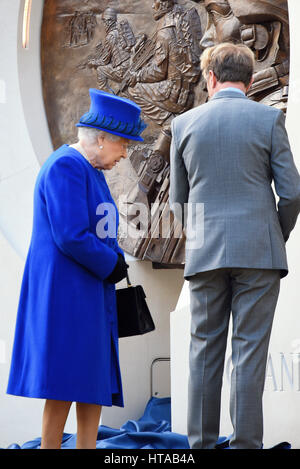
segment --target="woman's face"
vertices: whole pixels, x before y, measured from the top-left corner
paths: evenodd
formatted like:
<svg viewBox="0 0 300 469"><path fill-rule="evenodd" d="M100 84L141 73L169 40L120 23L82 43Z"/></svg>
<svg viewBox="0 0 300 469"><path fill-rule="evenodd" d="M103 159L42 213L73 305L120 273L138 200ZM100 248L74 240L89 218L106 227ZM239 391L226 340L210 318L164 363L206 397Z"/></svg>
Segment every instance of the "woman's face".
<svg viewBox="0 0 300 469"><path fill-rule="evenodd" d="M97 158L97 162L100 169L109 170L113 168L121 159L127 157L127 151L129 143L129 140L122 137L119 139L121 140L113 141L108 138L100 137L98 139Z"/></svg>

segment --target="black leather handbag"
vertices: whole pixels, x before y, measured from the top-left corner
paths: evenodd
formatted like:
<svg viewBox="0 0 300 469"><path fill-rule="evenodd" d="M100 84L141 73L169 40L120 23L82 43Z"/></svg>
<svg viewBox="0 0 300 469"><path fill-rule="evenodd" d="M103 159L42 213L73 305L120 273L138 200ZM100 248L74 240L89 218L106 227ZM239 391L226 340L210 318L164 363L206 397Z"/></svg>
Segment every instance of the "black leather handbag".
<svg viewBox="0 0 300 469"><path fill-rule="evenodd" d="M146 297L143 287L141 285L133 286L131 283L127 273L127 288L117 289L116 292L117 306L119 338L145 334L154 330L155 326L145 299Z"/></svg>

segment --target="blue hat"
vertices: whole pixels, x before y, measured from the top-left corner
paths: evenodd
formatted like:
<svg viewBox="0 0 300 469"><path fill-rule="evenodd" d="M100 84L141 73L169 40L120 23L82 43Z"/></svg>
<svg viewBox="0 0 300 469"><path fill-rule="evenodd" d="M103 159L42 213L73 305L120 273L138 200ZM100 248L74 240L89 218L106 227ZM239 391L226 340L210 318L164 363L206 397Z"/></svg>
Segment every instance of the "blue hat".
<svg viewBox="0 0 300 469"><path fill-rule="evenodd" d="M130 100L125 98L96 89L92 89L89 90L91 102L90 110L82 116L76 126L79 127L89 127L101 130L129 139L137 141L143 141L143 138L139 136L147 126L141 118L140 119L141 110L139 106Z"/></svg>

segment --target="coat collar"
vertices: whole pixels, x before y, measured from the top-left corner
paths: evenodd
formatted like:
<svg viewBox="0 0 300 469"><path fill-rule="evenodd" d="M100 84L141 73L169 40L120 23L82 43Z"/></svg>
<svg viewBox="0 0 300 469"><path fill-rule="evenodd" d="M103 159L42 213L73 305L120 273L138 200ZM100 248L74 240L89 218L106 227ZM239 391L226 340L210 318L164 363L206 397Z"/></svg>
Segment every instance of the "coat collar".
<svg viewBox="0 0 300 469"><path fill-rule="evenodd" d="M221 90L214 95L210 100L211 101L216 99L225 98L233 98L244 99L248 99L246 95L244 95L241 93L228 89L224 88L226 89Z"/></svg>

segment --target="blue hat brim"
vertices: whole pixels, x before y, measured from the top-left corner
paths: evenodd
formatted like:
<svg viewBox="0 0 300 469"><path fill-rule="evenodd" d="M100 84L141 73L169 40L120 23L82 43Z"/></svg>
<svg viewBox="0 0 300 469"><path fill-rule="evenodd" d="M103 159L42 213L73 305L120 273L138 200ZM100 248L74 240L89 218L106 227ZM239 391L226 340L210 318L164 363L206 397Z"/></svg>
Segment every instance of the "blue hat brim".
<svg viewBox="0 0 300 469"><path fill-rule="evenodd" d="M80 123L78 123L77 122L76 127L83 127L94 128L98 130L101 130L105 132L131 140L143 142L145 140L140 136L135 136L129 135L122 133L110 130L109 130L106 128L99 127L97 126Z"/></svg>

